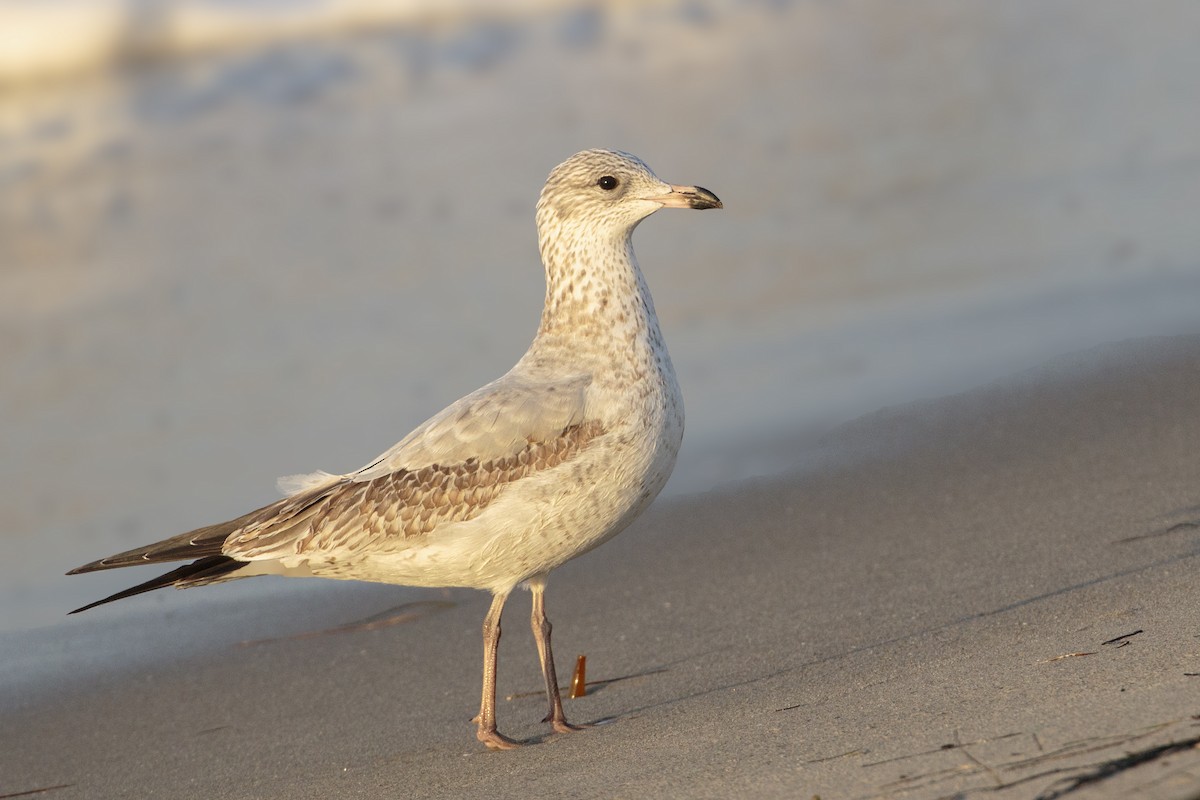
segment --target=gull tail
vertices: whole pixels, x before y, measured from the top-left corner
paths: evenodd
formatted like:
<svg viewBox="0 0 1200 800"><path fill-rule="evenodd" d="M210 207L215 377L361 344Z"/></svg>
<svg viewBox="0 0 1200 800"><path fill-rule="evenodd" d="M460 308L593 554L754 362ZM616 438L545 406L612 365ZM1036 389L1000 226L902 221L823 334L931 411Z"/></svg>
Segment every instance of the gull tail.
<svg viewBox="0 0 1200 800"><path fill-rule="evenodd" d="M184 588L240 577L233 574L248 564L226 556L218 555L210 555L202 558L145 582L119 592L69 612L69 614L76 614L104 604L169 586ZM87 570L81 568L68 574Z"/></svg>

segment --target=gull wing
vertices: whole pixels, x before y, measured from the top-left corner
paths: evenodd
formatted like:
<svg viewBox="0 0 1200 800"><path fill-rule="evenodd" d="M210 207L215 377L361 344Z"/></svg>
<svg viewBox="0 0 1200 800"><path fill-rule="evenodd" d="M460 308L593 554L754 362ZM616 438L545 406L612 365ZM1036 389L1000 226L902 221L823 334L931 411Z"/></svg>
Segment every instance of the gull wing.
<svg viewBox="0 0 1200 800"><path fill-rule="evenodd" d="M603 431L598 422L585 420L587 378L551 383L518 378L510 374L449 406L363 469L340 477L317 473L313 485L284 500L277 518L259 518L228 536L221 551L238 560L288 559L329 563L359 553L399 548L404 540L429 534L442 524L473 519L513 481L571 459Z"/></svg>
<svg viewBox="0 0 1200 800"><path fill-rule="evenodd" d="M421 425L401 441L369 464L348 477L356 481L367 481L397 470L414 471L433 464L457 464L473 458L482 461L506 457L518 452L531 442L551 439L565 429L585 422L586 391L591 381L590 375L554 382L532 380L511 373L462 398Z"/></svg>
<svg viewBox="0 0 1200 800"><path fill-rule="evenodd" d="M534 471L554 466L573 456L601 432L598 424L585 422L585 393L591 378L583 377L557 382L535 381L509 374L445 408L367 466L349 475L314 474L306 485L292 495L229 521L208 526L86 564L67 573L73 574L120 567L224 556L241 562L307 554L331 556L355 544L356 537L412 537L427 533L443 522L468 519L478 514L507 484ZM188 585L181 577L169 585Z"/></svg>

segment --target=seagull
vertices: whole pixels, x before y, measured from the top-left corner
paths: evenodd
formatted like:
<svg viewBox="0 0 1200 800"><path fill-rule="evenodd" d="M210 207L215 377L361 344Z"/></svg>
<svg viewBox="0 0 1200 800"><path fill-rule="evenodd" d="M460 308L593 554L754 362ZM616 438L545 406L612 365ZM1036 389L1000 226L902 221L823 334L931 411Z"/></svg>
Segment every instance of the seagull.
<svg viewBox="0 0 1200 800"><path fill-rule="evenodd" d="M663 183L638 157L618 151L591 148L573 155L550 172L536 208L539 248L546 275L545 303L537 332L527 352L508 373L448 406L363 468L347 474L313 473L279 479L285 498L233 519L83 565L67 574L176 561L190 562L151 580L83 607L72 613L167 586L184 588L261 575L334 578L426 587L466 587L489 591L493 597L483 624L484 655L481 706L474 722L478 741L492 749L508 749L521 744L497 731L495 696L501 616L507 597L519 585L532 591L531 621L550 707L545 721L558 733L580 730L566 720L558 687L544 598L548 572L623 531L657 496L673 470L684 429L683 400L649 291L632 249L632 233L642 220L661 208L707 209L724 207L716 195L704 188Z"/></svg>

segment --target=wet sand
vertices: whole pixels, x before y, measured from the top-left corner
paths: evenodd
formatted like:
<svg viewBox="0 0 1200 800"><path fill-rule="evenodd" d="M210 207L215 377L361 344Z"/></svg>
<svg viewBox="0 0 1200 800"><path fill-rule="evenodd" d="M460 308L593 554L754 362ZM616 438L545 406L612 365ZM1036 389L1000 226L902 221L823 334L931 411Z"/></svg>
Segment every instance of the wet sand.
<svg viewBox="0 0 1200 800"><path fill-rule="evenodd" d="M482 751L468 723L476 702L483 594L318 583L272 592L270 582L154 595L116 619L99 609L56 628L5 635L1 742L0 794L63 786L38 796L61 798L180 796L244 798L527 796L1035 797L1113 768L1074 797L1191 798L1200 784L1194 700L1200 665L1200 593L1196 582L1200 537L1200 337L1117 343L1059 359L967 393L886 409L839 428L810 452L811 470L660 503L623 536L554 573L548 598L562 673L584 652L594 691L567 704L575 721L604 723L577 735L545 737L534 649L520 597L510 604L501 651L501 728L531 744L510 754ZM63 667L47 672L34 666L48 654ZM338 632L330 628L375 619L364 627Z"/></svg>

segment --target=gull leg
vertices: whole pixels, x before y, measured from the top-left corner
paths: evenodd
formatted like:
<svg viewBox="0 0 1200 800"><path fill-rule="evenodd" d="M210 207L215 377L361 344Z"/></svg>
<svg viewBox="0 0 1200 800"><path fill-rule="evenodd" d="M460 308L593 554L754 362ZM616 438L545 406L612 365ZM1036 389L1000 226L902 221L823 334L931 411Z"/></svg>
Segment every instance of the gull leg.
<svg viewBox="0 0 1200 800"><path fill-rule="evenodd" d="M501 634L501 615L508 593L495 593L483 624L484 651L482 697L479 714L472 721L477 724L477 739L491 749L509 749L517 747L519 743L497 732L495 708L496 694L497 659L498 647Z"/></svg>
<svg viewBox="0 0 1200 800"><path fill-rule="evenodd" d="M532 606L531 623L543 672L550 709L543 722L549 722L555 731L561 733L581 730L581 728L567 722L563 709L556 674L551 645L551 636L552 626L545 613L544 597L545 581L544 575L528 581L532 594Z"/></svg>

